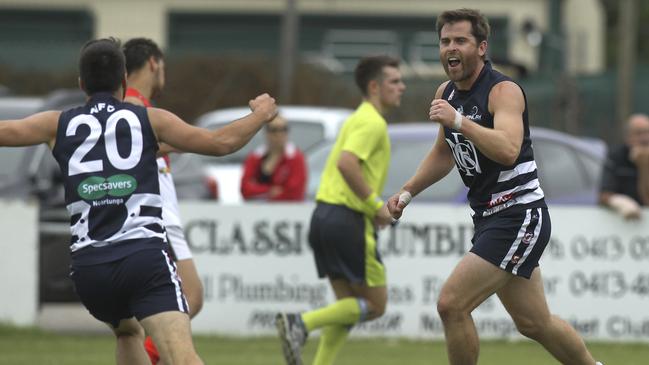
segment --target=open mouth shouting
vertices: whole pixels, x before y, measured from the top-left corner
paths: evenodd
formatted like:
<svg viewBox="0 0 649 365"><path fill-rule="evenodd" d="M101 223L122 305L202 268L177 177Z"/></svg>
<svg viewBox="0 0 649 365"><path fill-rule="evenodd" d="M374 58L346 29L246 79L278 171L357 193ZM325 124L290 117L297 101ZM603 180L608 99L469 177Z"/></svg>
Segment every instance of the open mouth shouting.
<svg viewBox="0 0 649 365"><path fill-rule="evenodd" d="M449 69L450 71L459 67L461 63L460 58L456 56L450 56L452 57L448 57L447 62Z"/></svg>

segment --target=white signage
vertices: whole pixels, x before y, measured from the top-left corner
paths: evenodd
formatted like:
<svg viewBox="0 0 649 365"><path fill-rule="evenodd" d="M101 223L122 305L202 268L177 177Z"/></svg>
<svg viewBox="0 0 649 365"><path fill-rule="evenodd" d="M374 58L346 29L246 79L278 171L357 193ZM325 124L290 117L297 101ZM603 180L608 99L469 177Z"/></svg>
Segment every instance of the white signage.
<svg viewBox="0 0 649 365"><path fill-rule="evenodd" d="M180 202L187 237L205 288L205 302L202 312L191 322L195 332L245 336L274 334L273 316L279 311L303 311L331 303L334 299L327 280L318 279L307 237L313 204L251 204L228 206L197 202ZM553 207L550 211L552 222L552 239L541 261L547 299L552 312L569 321L588 339L649 341L649 231L645 222L630 223L607 211L596 207L573 208ZM380 232L379 248L387 270L389 298L387 312L382 318L357 326L353 333L359 336L426 338L443 338L443 328L436 310L436 301L442 285L453 268L470 247L473 227L467 206L411 204L398 225ZM497 299L492 297L477 309L473 316L481 336L485 338L506 338L518 335L513 323Z"/></svg>

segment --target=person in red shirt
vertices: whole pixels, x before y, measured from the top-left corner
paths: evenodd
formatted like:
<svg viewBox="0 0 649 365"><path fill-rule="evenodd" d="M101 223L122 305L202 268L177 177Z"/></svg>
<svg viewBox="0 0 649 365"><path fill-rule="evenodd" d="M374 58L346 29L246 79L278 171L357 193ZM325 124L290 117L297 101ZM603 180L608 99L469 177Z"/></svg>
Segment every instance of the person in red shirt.
<svg viewBox="0 0 649 365"><path fill-rule="evenodd" d="M288 125L285 119L278 116L266 126L266 144L252 151L247 157L244 163L244 171L241 183L241 192L245 200L260 199L274 201L299 201L304 199L307 177L306 166L303 154L288 138Z"/></svg>

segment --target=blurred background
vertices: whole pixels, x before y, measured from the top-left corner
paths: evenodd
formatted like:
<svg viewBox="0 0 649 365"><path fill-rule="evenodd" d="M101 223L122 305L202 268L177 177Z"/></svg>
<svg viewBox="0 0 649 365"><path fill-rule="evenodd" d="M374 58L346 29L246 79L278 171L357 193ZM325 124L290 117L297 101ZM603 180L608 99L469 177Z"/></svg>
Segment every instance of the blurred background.
<svg viewBox="0 0 649 365"><path fill-rule="evenodd" d="M631 111L649 112L649 105L641 99L649 90L649 45L642 41L648 34L649 2L630 0L491 0L484 1L368 0L148 0L141 1L113 0L0 0L0 82L6 95L45 95L57 88L76 88L76 62L80 46L90 38L112 36L125 40L138 36L150 37L164 48L168 62L168 87L157 101L159 106L172 110L190 122L209 110L245 104L251 95L265 90L278 96L280 103L354 107L360 98L350 79L356 61L367 53L387 53L401 57L408 87L403 106L389 121L398 122L425 119L431 93L444 76L438 58L435 16L443 9L463 6L480 8L489 18L492 26L489 55L499 68L517 79L528 93L533 124L581 135L604 138L607 142L619 137L615 125Z"/></svg>
<svg viewBox="0 0 649 365"><path fill-rule="evenodd" d="M216 295L223 275L221 258L227 257L232 266L256 265L254 246L260 224L266 227L294 227L296 253L271 252L265 266L278 271L278 281L296 277L317 289L315 275L284 273L286 260L312 263L305 240L307 220L320 173L340 125L362 99L352 79L357 60L372 53L399 56L407 88L401 106L388 117L393 159L385 192L390 195L413 172L435 138L436 130L426 121L430 101L438 85L446 79L439 58L435 19L441 11L462 7L478 8L489 18L492 29L488 53L496 68L515 79L525 90L529 106L535 152L546 197L552 205L578 205L577 211L558 207L557 238L553 242L553 258L560 262L558 280L566 292L556 291L554 300L576 300L568 306L585 327L579 330L596 340L649 341L649 320L639 309L649 296L649 242L641 222L633 226L607 215L597 204L598 185L608 145L622 142L624 121L631 113L649 113L649 41L649 1L627 0L163 0L0 0L0 119L20 118L40 110L63 109L83 103L85 97L77 88L77 59L81 46L90 39L113 36L125 41L134 37L150 37L165 50L166 87L154 103L177 114L189 123L216 128L246 113L248 99L265 91L276 97L291 127L291 138L306 154L309 178L306 204L298 203L298 208L245 206L238 190L244 155L264 141L260 134L239 153L218 160L189 154L173 156L174 175L179 197L184 201L206 200L210 205L181 205L186 231L206 286L206 309L197 327L208 334L223 327L220 316L240 304L249 305L228 334L272 334L272 323L255 324L251 318L272 318L272 312L254 312L266 303L243 299L233 304ZM38 203L33 236L22 234L18 239L33 245L34 252L19 251L35 263L33 272L24 269L19 260L2 260L0 276L9 277L20 269L22 285L0 280L0 292L22 293L25 313L18 314L12 304L0 305L0 321L75 331L99 326L81 308L68 276L69 225L57 172L46 146L0 150L0 198ZM636 308L628 332L604 331L605 323L612 323L613 304L602 302L593 316L602 331L588 333L588 312L581 317L583 293L575 292L572 279L582 274L597 288L602 262L609 260L613 270L624 266L627 282L641 281L640 294L619 294L593 291L594 298L615 299L621 308ZM390 229L389 243L396 247L405 242L436 242L428 221L449 225L449 232L464 232L466 214L447 207L453 219L422 214L412 224ZM465 190L455 172L418 199L427 203L466 204ZM405 268L417 259L423 270L403 279L403 288L418 280L424 283L437 282L428 276L432 260L452 260L442 257L405 257ZM421 337L421 326L415 323L396 335ZM402 312L405 316L433 310L431 302ZM461 237L452 253L458 257L469 243ZM227 218L217 208L222 204L236 205ZM14 240L3 240L0 250L16 248ZM3 199L0 213L13 207ZM241 243L235 242L237 235L251 239ZM12 228L11 214L2 223ZM195 239L189 228L202 233ZM441 337L439 330L424 334Z"/></svg>

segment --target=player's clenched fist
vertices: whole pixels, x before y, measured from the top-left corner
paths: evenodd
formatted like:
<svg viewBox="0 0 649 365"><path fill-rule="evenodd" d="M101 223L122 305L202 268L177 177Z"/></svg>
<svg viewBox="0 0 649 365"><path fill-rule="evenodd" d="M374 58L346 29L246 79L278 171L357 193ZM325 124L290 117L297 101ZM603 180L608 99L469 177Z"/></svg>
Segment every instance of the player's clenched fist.
<svg viewBox="0 0 649 365"><path fill-rule="evenodd" d="M409 191L403 191L396 194L389 198L386 204L389 212L392 217L397 221L401 216L405 207L411 202L412 196Z"/></svg>
<svg viewBox="0 0 649 365"><path fill-rule="evenodd" d="M455 108L449 104L447 100L441 99L435 99L431 102L431 106L429 112L429 119L432 121L438 122L446 127L451 128L458 130L461 126L462 120L462 116L457 112Z"/></svg>
<svg viewBox="0 0 649 365"><path fill-rule="evenodd" d="M257 114L263 118L267 121L272 121L278 112L276 103L275 99L268 94L265 93L258 96L254 99L249 101L249 106L253 113Z"/></svg>

